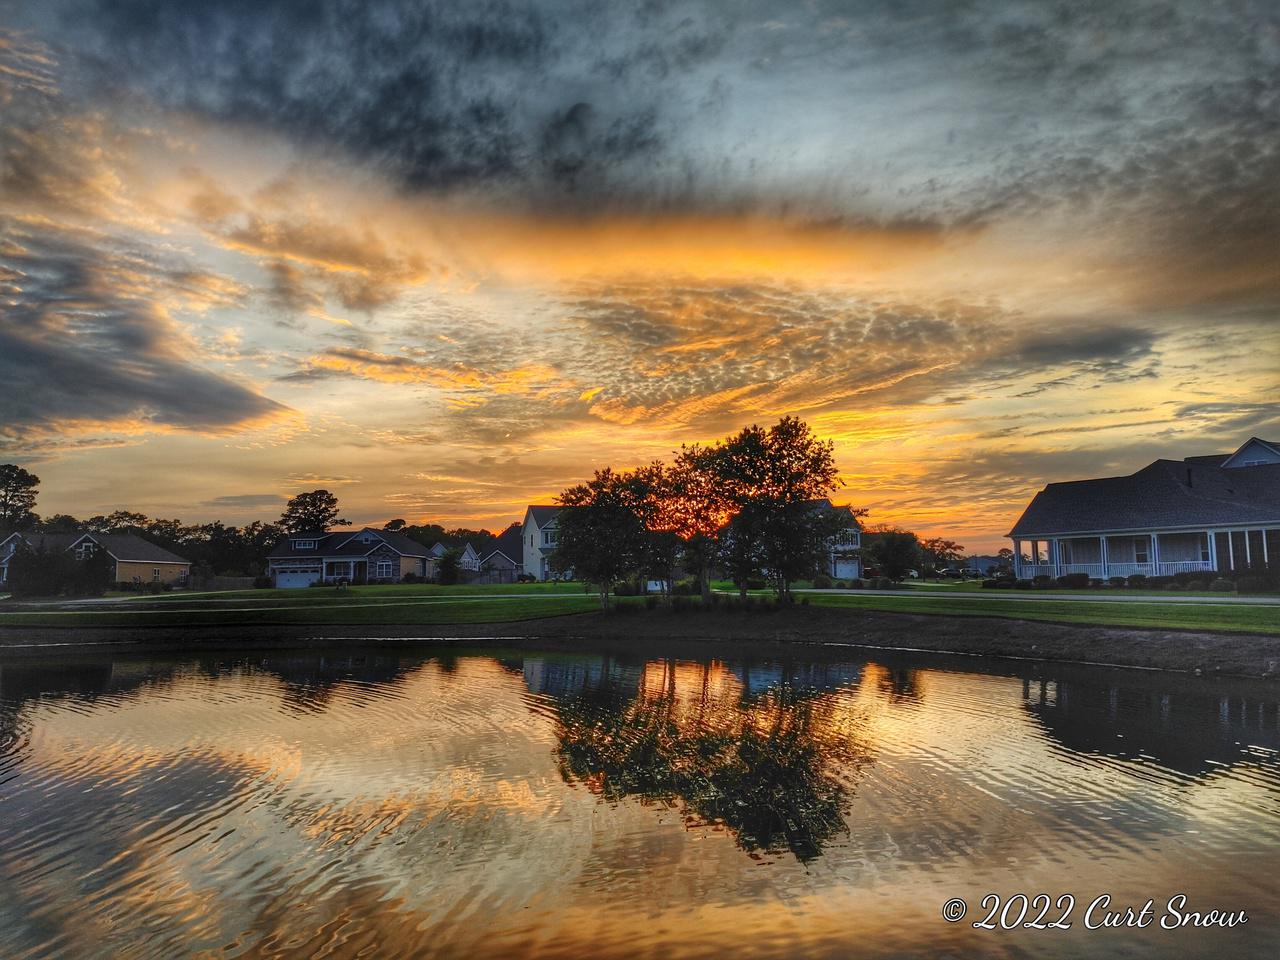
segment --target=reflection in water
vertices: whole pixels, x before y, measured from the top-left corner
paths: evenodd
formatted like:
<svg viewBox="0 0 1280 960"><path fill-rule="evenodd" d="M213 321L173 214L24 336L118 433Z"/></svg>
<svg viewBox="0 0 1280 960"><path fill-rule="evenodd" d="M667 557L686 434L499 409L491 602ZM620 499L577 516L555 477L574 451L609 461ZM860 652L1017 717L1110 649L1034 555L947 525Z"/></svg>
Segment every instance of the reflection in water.
<svg viewBox="0 0 1280 960"><path fill-rule="evenodd" d="M866 753L849 724L840 722L828 701L818 701L816 686L799 687L788 681L762 688L762 678L741 673L762 691L753 696L717 663L687 664L664 661L648 664L634 690L602 669L598 681L573 694L562 694L556 701L559 766L566 781L579 783L612 803L633 796L647 803L682 803L688 825L724 825L746 851L793 852L801 861L816 858L827 840L844 829L849 777L862 764Z"/></svg>
<svg viewBox="0 0 1280 960"><path fill-rule="evenodd" d="M452 649L382 647L165 658L114 656L0 663L0 957L375 956L874 956L1269 956L1280 929L1280 720L1275 686L1078 669L1014 677L941 669L927 662L686 660ZM1139 904L1180 890L1203 905L1250 910L1247 927L1230 932L1068 931L1048 941L942 923L938 907L951 895L978 899L989 890L1064 892Z"/></svg>

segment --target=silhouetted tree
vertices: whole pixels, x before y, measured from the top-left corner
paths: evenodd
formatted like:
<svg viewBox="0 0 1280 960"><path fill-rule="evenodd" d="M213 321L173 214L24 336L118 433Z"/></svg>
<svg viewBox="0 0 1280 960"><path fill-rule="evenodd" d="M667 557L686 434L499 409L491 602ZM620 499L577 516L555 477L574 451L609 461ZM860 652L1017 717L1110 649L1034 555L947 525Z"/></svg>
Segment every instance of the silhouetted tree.
<svg viewBox="0 0 1280 960"><path fill-rule="evenodd" d="M9 531L26 529L34 524L38 519L33 510L37 499L37 489L40 482L38 476L14 464L0 464L0 530Z"/></svg>
<svg viewBox="0 0 1280 960"><path fill-rule="evenodd" d="M348 526L351 522L340 517L339 499L327 490L319 489L314 491L299 494L289 501L279 523L290 533L299 533L323 531L335 526Z"/></svg>

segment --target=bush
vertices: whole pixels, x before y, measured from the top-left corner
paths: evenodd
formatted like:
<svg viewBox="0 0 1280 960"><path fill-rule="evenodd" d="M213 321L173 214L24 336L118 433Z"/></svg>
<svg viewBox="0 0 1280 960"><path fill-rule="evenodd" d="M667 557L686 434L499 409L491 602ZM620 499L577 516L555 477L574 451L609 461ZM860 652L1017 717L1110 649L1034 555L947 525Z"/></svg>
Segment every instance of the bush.
<svg viewBox="0 0 1280 960"><path fill-rule="evenodd" d="M1112 588L1122 588L1126 586L1126 577L1122 576L1111 576L1106 581L1108 586Z"/></svg>
<svg viewBox="0 0 1280 960"><path fill-rule="evenodd" d="M673 594L678 595L689 596L700 595L701 591L701 586L698 579L695 577L673 582L672 589Z"/></svg>
<svg viewBox="0 0 1280 960"><path fill-rule="evenodd" d="M813 578L812 585L814 589L831 589L833 585L832 577L823 574L819 574Z"/></svg>
<svg viewBox="0 0 1280 960"><path fill-rule="evenodd" d="M760 590L765 589L767 585L765 580L757 578L748 578L745 585L747 590Z"/></svg>
<svg viewBox="0 0 1280 960"><path fill-rule="evenodd" d="M1229 580L1222 578L1217 578L1212 581L1210 585L1210 590L1214 592L1230 592L1234 590L1234 584Z"/></svg>
<svg viewBox="0 0 1280 960"><path fill-rule="evenodd" d="M620 581L614 584L612 592L616 596L633 596L639 594L636 585L629 581Z"/></svg>
<svg viewBox="0 0 1280 960"><path fill-rule="evenodd" d="M1146 587L1148 579L1146 575L1140 574L1132 574L1127 579L1127 586L1132 589L1142 589Z"/></svg>
<svg viewBox="0 0 1280 960"><path fill-rule="evenodd" d="M1147 588L1157 590L1166 588L1173 580L1171 576L1152 576L1147 578L1146 583Z"/></svg>
<svg viewBox="0 0 1280 960"><path fill-rule="evenodd" d="M517 583L530 583L537 582L536 575L521 573L517 578Z"/></svg>
<svg viewBox="0 0 1280 960"><path fill-rule="evenodd" d="M258 589L266 589L274 586L272 578L269 576L258 576L253 579L253 588Z"/></svg>
<svg viewBox="0 0 1280 960"><path fill-rule="evenodd" d="M1059 576L1056 582L1059 587L1070 589L1086 589L1090 584L1090 579L1088 575L1084 573L1070 573Z"/></svg>
<svg viewBox="0 0 1280 960"><path fill-rule="evenodd" d="M1199 592L1203 592L1209 590L1209 581L1205 579L1197 579L1189 582L1187 586L1188 590Z"/></svg>
<svg viewBox="0 0 1280 960"><path fill-rule="evenodd" d="M1035 585L1032 579L1020 578L1015 581L1014 585L1016 589L1021 589L1028 590L1033 589Z"/></svg>
<svg viewBox="0 0 1280 960"><path fill-rule="evenodd" d="M1175 581L1172 580L1164 586L1165 591L1181 591L1185 589L1183 585Z"/></svg>
<svg viewBox="0 0 1280 960"><path fill-rule="evenodd" d="M1016 581L1009 578L993 578L982 581L982 589L1009 589L1015 586Z"/></svg>
<svg viewBox="0 0 1280 960"><path fill-rule="evenodd" d="M1041 588L1051 586L1053 581L1052 576L1047 574L1040 574L1033 577L1032 580L1034 585Z"/></svg>
<svg viewBox="0 0 1280 960"><path fill-rule="evenodd" d="M416 572L411 571L404 574L401 582L407 584L414 584L420 582L421 578Z"/></svg>
<svg viewBox="0 0 1280 960"><path fill-rule="evenodd" d="M1254 594L1271 592L1275 589L1269 577L1258 574L1247 574L1239 577L1236 582L1236 590L1242 594Z"/></svg>
<svg viewBox="0 0 1280 960"><path fill-rule="evenodd" d="M847 585L849 589L864 589L864 580L857 578L849 580Z"/></svg>
<svg viewBox="0 0 1280 960"><path fill-rule="evenodd" d="M1184 571L1173 575L1173 580L1184 588L1193 580L1197 578L1195 572L1188 572Z"/></svg>

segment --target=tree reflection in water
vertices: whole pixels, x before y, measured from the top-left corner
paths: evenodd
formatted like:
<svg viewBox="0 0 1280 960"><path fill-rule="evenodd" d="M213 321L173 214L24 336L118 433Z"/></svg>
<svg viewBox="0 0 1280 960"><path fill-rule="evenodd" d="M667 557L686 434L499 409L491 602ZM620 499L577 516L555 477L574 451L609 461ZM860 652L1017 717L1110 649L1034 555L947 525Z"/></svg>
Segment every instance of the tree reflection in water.
<svg viewBox="0 0 1280 960"><path fill-rule="evenodd" d="M680 804L687 825L721 824L747 852L779 853L788 850L803 862L816 859L833 836L848 830L845 821L854 778L869 758L857 719L840 713L833 699L783 681L749 697L716 672L717 664L649 663L637 693L607 682L559 700L557 707L558 764L567 783L579 783L611 803L633 796L645 803Z"/></svg>

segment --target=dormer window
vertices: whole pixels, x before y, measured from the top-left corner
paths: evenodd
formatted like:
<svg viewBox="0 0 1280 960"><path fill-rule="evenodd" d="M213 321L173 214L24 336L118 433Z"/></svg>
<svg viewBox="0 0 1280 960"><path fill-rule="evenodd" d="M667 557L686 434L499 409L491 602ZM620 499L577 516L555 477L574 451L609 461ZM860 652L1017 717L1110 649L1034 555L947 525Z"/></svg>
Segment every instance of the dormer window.
<svg viewBox="0 0 1280 960"><path fill-rule="evenodd" d="M369 543L374 542L377 538L372 532L367 532L362 534L360 538L361 542L365 543Z"/></svg>
<svg viewBox="0 0 1280 960"><path fill-rule="evenodd" d="M92 541L86 540L77 545L75 549L75 554L79 560L83 560L92 555L96 551L97 544Z"/></svg>
<svg viewBox="0 0 1280 960"><path fill-rule="evenodd" d="M306 550L315 549L316 545L316 541L313 539L298 539L292 541L292 547L296 550Z"/></svg>

